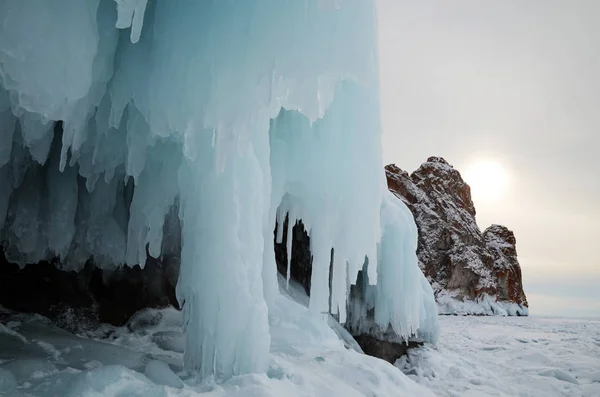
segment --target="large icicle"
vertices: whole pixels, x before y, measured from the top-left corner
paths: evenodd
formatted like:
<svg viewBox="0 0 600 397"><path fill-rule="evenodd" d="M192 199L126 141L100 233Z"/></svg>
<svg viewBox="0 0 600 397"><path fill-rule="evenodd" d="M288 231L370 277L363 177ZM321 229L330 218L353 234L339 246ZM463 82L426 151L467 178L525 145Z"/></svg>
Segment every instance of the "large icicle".
<svg viewBox="0 0 600 397"><path fill-rule="evenodd" d="M184 238L181 273L178 284L178 297L184 304L184 316L187 326L185 363L188 368L197 369L205 376L213 374L221 378L250 371L264 371L268 367L267 354L270 344L266 304L264 300L261 273L264 248L262 214L263 177L258 160L252 148L245 150L243 146L230 148L224 164L216 163L215 153L209 145L204 145L205 150L182 175L181 183L187 186L182 195ZM206 142L212 135L210 131L204 131Z"/></svg>

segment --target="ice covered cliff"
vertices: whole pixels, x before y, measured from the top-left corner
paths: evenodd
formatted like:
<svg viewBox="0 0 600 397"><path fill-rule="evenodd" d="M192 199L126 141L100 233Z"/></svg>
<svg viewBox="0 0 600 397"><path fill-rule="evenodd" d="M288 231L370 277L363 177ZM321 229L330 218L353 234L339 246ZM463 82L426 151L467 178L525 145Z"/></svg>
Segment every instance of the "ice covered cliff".
<svg viewBox="0 0 600 397"><path fill-rule="evenodd" d="M441 314L473 314L528 315L528 303L523 289L521 269L517 259L516 240L513 233L504 226L492 225L482 233L475 220L476 211L471 197L470 188L463 180L459 172L441 157L431 157L410 175L395 165L389 165L385 167L389 189L409 207L413 213L419 230L418 256L424 272L433 287Z"/></svg>
<svg viewBox="0 0 600 397"><path fill-rule="evenodd" d="M377 70L375 2L362 0L325 1L215 0L62 0L48 1L0 0L0 209L1 239L7 260L20 265L52 259L62 268L78 270L89 260L103 268L146 263L147 255L157 257L166 251L176 250L182 259L176 295L183 307L186 331L185 364L188 369L223 378L267 369L270 345L269 316L279 294L272 234L275 223L302 221L310 235L312 262L310 309L316 313L332 313L343 323L350 318L357 328L374 326L392 330L399 339L424 334L430 340L437 338L437 321L431 288L422 279L415 254L417 232L409 210L386 193L381 157ZM363 266L372 285L358 307L347 304L350 290ZM365 325L352 309L374 313L373 322ZM166 224L178 225L177 233L165 233Z"/></svg>

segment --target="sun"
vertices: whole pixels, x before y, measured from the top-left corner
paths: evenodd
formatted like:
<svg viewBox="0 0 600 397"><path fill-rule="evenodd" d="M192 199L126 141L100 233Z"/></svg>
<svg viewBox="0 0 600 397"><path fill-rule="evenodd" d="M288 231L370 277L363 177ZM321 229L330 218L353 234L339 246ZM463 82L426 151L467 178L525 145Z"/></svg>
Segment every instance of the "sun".
<svg viewBox="0 0 600 397"><path fill-rule="evenodd" d="M495 203L503 199L509 186L509 175L505 167L498 161L486 159L478 159L468 164L463 175L464 180L471 188L472 198L475 202L488 203Z"/></svg>

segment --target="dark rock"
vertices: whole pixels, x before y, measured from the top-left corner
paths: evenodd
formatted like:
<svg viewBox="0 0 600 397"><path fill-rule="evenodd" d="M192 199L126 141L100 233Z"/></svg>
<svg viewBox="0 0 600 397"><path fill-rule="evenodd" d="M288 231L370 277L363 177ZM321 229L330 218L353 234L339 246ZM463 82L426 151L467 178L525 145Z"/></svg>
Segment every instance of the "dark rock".
<svg viewBox="0 0 600 397"><path fill-rule="evenodd" d="M0 304L5 308L21 312L33 312L46 316L64 328L75 330L84 328L89 324L107 323L118 326L122 325L137 311L147 307L165 307L171 305L178 307L175 292L176 279L173 280L172 273L178 274L179 261L175 258L163 257L159 260L149 257L143 270L140 266L130 267L118 267L110 271L96 268L90 260L79 272L62 270L58 262L43 262L27 265L21 269L17 265L9 263L2 252L0 256Z"/></svg>
<svg viewBox="0 0 600 397"><path fill-rule="evenodd" d="M310 295L312 271L312 255L310 249L310 237L305 229L301 219L292 227L292 247L290 269L290 278L294 280L304 287L306 294ZM282 243L277 243L276 238L274 240L275 256L278 270L280 274L287 276L288 257L286 245L289 217L286 215L283 226L283 236ZM277 224L274 231L274 236L277 236Z"/></svg>
<svg viewBox="0 0 600 397"><path fill-rule="evenodd" d="M382 340L369 335L358 335L354 337L364 352L366 354L380 358L392 364L394 364L397 359L407 354L408 350L411 348L422 346L422 343L416 342L403 342L399 343Z"/></svg>

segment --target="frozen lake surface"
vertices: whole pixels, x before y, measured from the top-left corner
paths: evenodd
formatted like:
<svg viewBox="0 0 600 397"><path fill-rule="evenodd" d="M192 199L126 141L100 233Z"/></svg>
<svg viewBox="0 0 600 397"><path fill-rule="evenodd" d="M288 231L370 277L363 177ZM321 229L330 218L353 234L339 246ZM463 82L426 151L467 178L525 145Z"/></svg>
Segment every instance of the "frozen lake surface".
<svg viewBox="0 0 600 397"><path fill-rule="evenodd" d="M513 397L600 396L600 320L528 317L472 317L440 316L440 325L442 332L437 348L426 347L412 351L408 359L400 359L396 365L417 382L431 389L439 396L461 397L508 396Z"/></svg>

